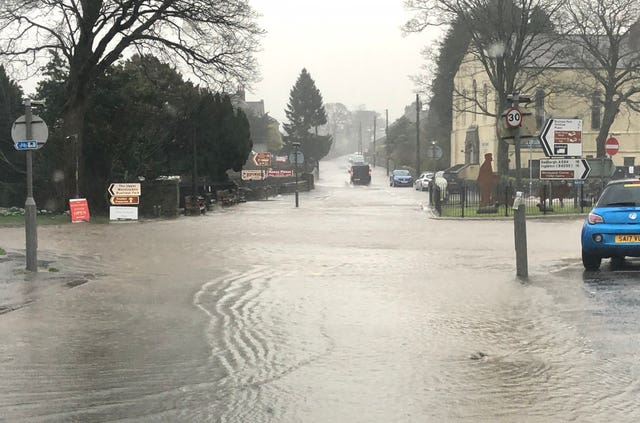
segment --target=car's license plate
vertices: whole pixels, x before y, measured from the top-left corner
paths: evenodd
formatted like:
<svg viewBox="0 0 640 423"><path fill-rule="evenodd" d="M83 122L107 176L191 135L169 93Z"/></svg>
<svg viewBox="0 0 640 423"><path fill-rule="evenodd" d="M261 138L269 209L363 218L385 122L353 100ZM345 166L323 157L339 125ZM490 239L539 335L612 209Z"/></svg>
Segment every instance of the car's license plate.
<svg viewBox="0 0 640 423"><path fill-rule="evenodd" d="M616 235L615 238L615 242L618 243L640 243L640 235Z"/></svg>

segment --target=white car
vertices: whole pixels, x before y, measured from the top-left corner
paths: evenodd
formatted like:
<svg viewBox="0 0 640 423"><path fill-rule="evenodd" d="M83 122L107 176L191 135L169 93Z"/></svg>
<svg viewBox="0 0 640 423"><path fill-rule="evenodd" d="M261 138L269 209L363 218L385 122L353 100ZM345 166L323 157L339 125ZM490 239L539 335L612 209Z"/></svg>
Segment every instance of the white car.
<svg viewBox="0 0 640 423"><path fill-rule="evenodd" d="M422 191L429 190L430 184L433 178L434 174L433 172L423 172L414 182L414 189Z"/></svg>

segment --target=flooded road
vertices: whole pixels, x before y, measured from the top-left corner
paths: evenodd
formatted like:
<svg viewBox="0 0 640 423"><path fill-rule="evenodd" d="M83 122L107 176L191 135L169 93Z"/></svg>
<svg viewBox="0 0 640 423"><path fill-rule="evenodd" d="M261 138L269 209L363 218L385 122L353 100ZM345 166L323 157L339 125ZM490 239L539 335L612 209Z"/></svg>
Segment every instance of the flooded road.
<svg viewBox="0 0 640 423"><path fill-rule="evenodd" d="M295 209L293 195L246 203L202 216L168 221L39 227L39 258L77 282L67 285L55 274L28 275L14 270L3 283L13 285L12 297L24 300L0 316L0 419L4 421L45 422L161 421L174 422L603 422L634 422L640 420L640 358L639 345L640 265L636 262L614 272L604 263L601 273L585 274L580 263L579 236L582 219L528 220L529 280L516 279L512 220L434 220L424 208L428 195L408 188L390 188L384 168L375 168L371 186L349 186L345 158L321 163L321 177L314 191L300 194L300 207ZM16 257L24 251L24 231L19 228L0 228L0 245Z"/></svg>

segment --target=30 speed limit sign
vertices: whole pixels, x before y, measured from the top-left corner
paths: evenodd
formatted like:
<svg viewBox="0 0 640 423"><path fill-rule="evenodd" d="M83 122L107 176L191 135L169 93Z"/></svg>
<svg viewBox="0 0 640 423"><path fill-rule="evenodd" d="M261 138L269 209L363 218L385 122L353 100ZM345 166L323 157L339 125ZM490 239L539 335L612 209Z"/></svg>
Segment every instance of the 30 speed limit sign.
<svg viewBox="0 0 640 423"><path fill-rule="evenodd" d="M522 122L522 115L520 111L517 107L513 107L508 109L505 115L506 125L510 128L516 128L521 126Z"/></svg>

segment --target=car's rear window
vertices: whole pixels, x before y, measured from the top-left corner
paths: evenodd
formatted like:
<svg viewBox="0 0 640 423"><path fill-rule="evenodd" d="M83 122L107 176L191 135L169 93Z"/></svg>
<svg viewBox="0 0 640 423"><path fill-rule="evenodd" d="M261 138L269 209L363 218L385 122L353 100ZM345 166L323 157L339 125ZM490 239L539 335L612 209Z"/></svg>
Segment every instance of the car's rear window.
<svg viewBox="0 0 640 423"><path fill-rule="evenodd" d="M627 206L629 205L634 206L640 205L640 181L634 181L626 183L618 183L607 186L603 192L597 204L598 207L604 207Z"/></svg>
<svg viewBox="0 0 640 423"><path fill-rule="evenodd" d="M396 170L392 173L395 175L400 176L405 176L410 174L408 170Z"/></svg>

